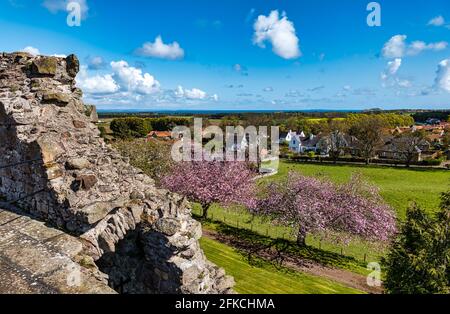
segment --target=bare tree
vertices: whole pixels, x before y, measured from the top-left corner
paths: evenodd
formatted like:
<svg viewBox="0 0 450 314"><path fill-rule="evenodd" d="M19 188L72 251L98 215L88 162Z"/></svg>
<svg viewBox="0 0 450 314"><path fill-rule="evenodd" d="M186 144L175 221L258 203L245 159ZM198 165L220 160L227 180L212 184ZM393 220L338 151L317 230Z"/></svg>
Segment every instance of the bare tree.
<svg viewBox="0 0 450 314"><path fill-rule="evenodd" d="M405 161L407 167L411 167L410 166L413 160L417 157L420 152L419 145L425 141L425 134L421 131L414 131L416 132L411 132L399 134L393 139L392 143L394 147L393 147L397 152L401 158Z"/></svg>
<svg viewBox="0 0 450 314"><path fill-rule="evenodd" d="M325 136L322 139L319 144L322 151L327 153L333 160L335 164L338 158L345 152L345 148L349 146L345 135L347 131L345 123L331 119L329 119L325 125L323 125L322 131Z"/></svg>
<svg viewBox="0 0 450 314"><path fill-rule="evenodd" d="M383 143L383 136L382 132L385 125L381 119L374 115L369 115L359 119L353 123L350 128L350 134L354 136L358 139L358 148L361 154L365 159L367 164L369 164L371 159L375 156L376 151Z"/></svg>

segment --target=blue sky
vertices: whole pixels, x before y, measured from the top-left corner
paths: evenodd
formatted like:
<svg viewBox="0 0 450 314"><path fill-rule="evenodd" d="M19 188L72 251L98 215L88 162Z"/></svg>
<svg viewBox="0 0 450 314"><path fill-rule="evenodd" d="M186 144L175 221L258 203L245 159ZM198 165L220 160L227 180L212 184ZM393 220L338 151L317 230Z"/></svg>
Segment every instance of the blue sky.
<svg viewBox="0 0 450 314"><path fill-rule="evenodd" d="M0 0L0 51L28 50L34 53L67 55L75 52L83 65L77 80L85 92L85 101L106 109L299 109L365 109L375 107L386 108L450 108L450 4L449 0L409 1L377 1L381 7L381 27L369 27L366 21L368 0L238 0L216 1L193 0L163 1L139 1L75 0L81 4L82 17L80 26L70 27L66 24L68 0Z"/></svg>

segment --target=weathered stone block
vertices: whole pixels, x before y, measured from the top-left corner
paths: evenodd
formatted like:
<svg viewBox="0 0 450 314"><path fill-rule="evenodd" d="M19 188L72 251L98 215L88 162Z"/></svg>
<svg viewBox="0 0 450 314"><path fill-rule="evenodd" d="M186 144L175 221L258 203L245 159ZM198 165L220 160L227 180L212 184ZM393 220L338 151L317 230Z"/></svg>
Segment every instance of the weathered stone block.
<svg viewBox="0 0 450 314"><path fill-rule="evenodd" d="M76 180L80 183L80 187L85 190L88 190L95 186L95 185L98 181L97 177L93 174L80 174L82 175L77 175L77 176Z"/></svg>
<svg viewBox="0 0 450 314"><path fill-rule="evenodd" d="M44 163L45 164L53 162L65 152L65 151L61 144L56 140L54 136L49 135L45 135L43 136L37 140L38 145L40 146L42 158Z"/></svg>
<svg viewBox="0 0 450 314"><path fill-rule="evenodd" d="M86 123L82 121L78 120L74 120L73 123L74 127L78 129L84 128L86 127Z"/></svg>
<svg viewBox="0 0 450 314"><path fill-rule="evenodd" d="M49 180L53 180L61 177L65 174L64 173L60 166L57 164L55 164L48 168L47 167L46 174L47 172L47 177Z"/></svg>
<svg viewBox="0 0 450 314"><path fill-rule="evenodd" d="M160 218L154 225L154 229L157 231L169 236L173 235L179 231L181 227L181 224L179 220L172 218Z"/></svg>
<svg viewBox="0 0 450 314"><path fill-rule="evenodd" d="M66 234L61 234L54 237L47 239L45 242L46 245L53 249L63 253L68 256L72 258L82 252L83 247L81 242L74 238Z"/></svg>
<svg viewBox="0 0 450 314"><path fill-rule="evenodd" d="M96 108L96 106L92 105L84 105L85 109L85 113L87 117L89 117L91 122L94 123L98 123L99 120Z"/></svg>
<svg viewBox="0 0 450 314"><path fill-rule="evenodd" d="M82 221L87 223L91 225L96 223L107 216L111 210L112 211L115 208L113 204L108 202L96 202L85 207L81 210L78 212L82 215L81 216Z"/></svg>
<svg viewBox="0 0 450 314"><path fill-rule="evenodd" d="M67 94L58 92L48 92L44 94L43 93L42 100L46 103L53 103L59 106L66 106L71 100L71 96Z"/></svg>
<svg viewBox="0 0 450 314"><path fill-rule="evenodd" d="M87 168L88 168L92 165L91 164L87 159L83 158L71 158L73 159L69 159L66 164L66 167L71 170L81 170Z"/></svg>
<svg viewBox="0 0 450 314"><path fill-rule="evenodd" d="M80 64L78 59L73 53L66 58L66 69L68 74L73 78L75 78L80 68Z"/></svg>
<svg viewBox="0 0 450 314"><path fill-rule="evenodd" d="M145 198L145 194L137 190L133 190L130 194L130 199L135 200L144 200Z"/></svg>
<svg viewBox="0 0 450 314"><path fill-rule="evenodd" d="M55 57L37 57L32 63L31 69L33 74L50 75L54 75L56 74L57 66L57 58Z"/></svg>

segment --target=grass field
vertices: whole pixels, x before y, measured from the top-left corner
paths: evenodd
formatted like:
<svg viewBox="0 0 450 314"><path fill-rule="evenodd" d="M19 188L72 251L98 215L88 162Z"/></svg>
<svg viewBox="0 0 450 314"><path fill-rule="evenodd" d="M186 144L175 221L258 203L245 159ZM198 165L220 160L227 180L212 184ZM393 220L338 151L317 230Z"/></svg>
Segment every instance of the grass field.
<svg viewBox="0 0 450 314"><path fill-rule="evenodd" d="M239 293L258 294L350 294L363 293L360 291L346 287L338 283L318 277L290 270L277 268L271 264L263 261L260 261L254 265L249 264L246 258L232 248L216 241L202 237L201 242L201 246L209 260L226 270L227 274L232 275L236 282L235 290Z"/></svg>
<svg viewBox="0 0 450 314"><path fill-rule="evenodd" d="M262 235L258 232L252 231L242 227L238 228L222 222L214 221L210 219L202 221L202 226L205 231L231 238L248 243L252 243L254 247L271 247L272 249L279 248L286 254L294 256L301 260L308 260L325 266L343 269L365 276L371 272L367 268L367 264L354 258L350 257L328 250L321 249L311 246L300 247L293 240L278 238L274 239L274 237ZM241 247L242 253L246 249Z"/></svg>
<svg viewBox="0 0 450 314"><path fill-rule="evenodd" d="M396 211L399 218L403 219L409 205L413 202L417 203L426 210L433 211L437 209L439 205L440 194L450 189L450 171L445 170L415 169L395 168L391 167L340 165L322 165L312 164L290 163L281 161L280 164L279 172L276 176L264 179L267 180L275 180L287 174L289 170L297 171L305 175L312 176L324 176L336 182L343 182L349 179L352 173L359 172L370 182L379 187L384 200L392 206Z"/></svg>
<svg viewBox="0 0 450 314"><path fill-rule="evenodd" d="M342 182L349 179L353 172L360 172L368 180L379 187L383 197L395 210L399 218L403 220L407 208L412 202L416 202L421 206L429 211L433 211L438 208L440 194L450 188L450 171L442 170L419 170L372 166L332 165L324 165L291 163L281 162L278 175L262 179L262 181L275 180L279 179L286 175L290 170L297 171L309 176L324 176L336 182ZM243 210L235 209L225 209L219 206L213 206L210 210L209 217L234 227L251 230L265 236L295 240L290 228L272 225L268 222L252 216ZM308 245L327 251L353 257L359 261L369 262L374 261L379 261L380 257L384 255L384 250L373 243L369 243L356 239L346 246L320 240L316 237L308 236L307 241ZM200 214L200 209L195 205L193 210L195 214Z"/></svg>

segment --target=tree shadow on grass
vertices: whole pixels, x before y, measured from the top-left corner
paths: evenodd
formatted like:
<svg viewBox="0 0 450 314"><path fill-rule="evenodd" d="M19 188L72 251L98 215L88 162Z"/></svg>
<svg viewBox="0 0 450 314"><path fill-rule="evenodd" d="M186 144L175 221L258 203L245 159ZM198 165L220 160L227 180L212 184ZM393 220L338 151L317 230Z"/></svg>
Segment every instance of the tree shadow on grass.
<svg viewBox="0 0 450 314"><path fill-rule="evenodd" d="M293 263L301 267L308 267L309 263L314 262L324 266L348 269L359 267L365 268L365 264L352 257L345 256L310 246L299 247L294 241L266 236L262 235L250 230L237 228L222 222L209 219L202 220L202 223L206 230L214 230L214 237L223 242L235 248L246 258L249 263L259 263L258 259L262 258L280 267L286 262ZM193 216L198 219L200 217Z"/></svg>

